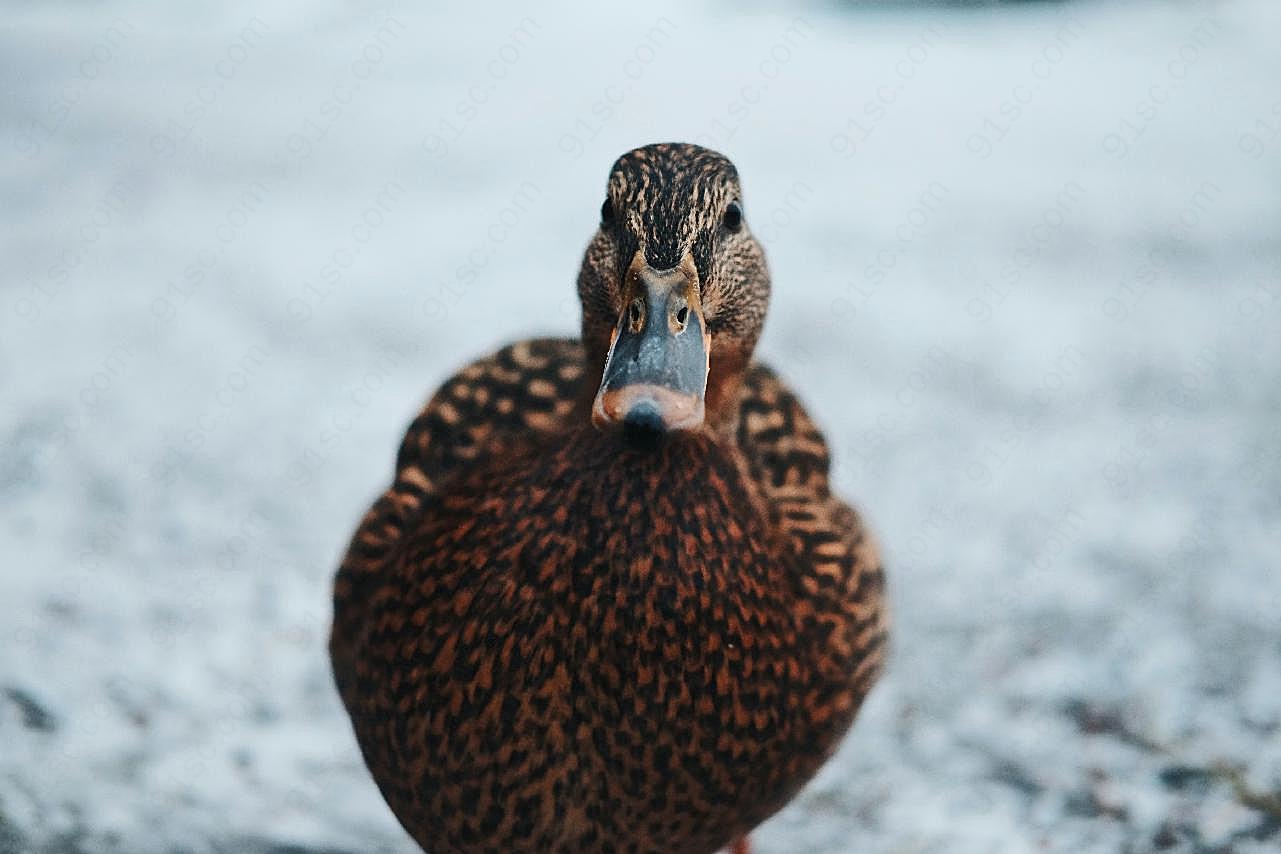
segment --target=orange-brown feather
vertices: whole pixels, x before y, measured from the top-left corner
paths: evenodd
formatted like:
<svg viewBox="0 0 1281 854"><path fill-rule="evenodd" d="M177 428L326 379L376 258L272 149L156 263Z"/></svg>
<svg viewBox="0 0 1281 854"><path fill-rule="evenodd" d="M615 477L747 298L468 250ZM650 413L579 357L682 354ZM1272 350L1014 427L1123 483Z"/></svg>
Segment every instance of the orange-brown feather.
<svg viewBox="0 0 1281 854"><path fill-rule="evenodd" d="M738 387L735 433L703 432L644 455L585 425L583 348L575 341L539 340L514 345L472 365L447 382L412 424L398 456L395 480L362 521L336 579L332 653L337 681L372 773L407 830L430 851L712 851L741 836L788 800L833 750L880 668L885 630L880 561L856 514L828 491L826 444L796 399L768 369L754 365Z"/></svg>

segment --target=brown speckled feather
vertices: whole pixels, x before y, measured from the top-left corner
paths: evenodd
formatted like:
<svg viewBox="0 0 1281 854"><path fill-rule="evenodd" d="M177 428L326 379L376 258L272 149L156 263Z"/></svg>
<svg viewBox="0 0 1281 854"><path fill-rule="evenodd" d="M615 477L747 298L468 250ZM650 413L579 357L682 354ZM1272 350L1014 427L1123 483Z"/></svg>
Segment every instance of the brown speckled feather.
<svg viewBox="0 0 1281 854"><path fill-rule="evenodd" d="M724 156L693 145L659 144L626 153L612 168L600 220L579 272L582 339L524 341L473 364L447 382L412 424L398 455L395 480L361 522L336 578L331 653L336 680L368 766L395 814L419 843L430 852L711 852L743 836L792 797L834 750L880 670L886 633L880 560L856 513L829 492L827 445L796 399L769 370L750 361L767 309L771 285L763 250L745 226L737 170Z"/></svg>
<svg viewBox="0 0 1281 854"><path fill-rule="evenodd" d="M754 366L743 385L734 440L690 436L653 455L634 452L581 424L583 353L577 341L543 340L520 343L470 366L449 381L414 422L399 453L397 479L362 521L337 578L332 652L339 684L368 763L390 804L410 832L428 851L713 851L780 808L833 750L878 671L885 633L879 560L855 513L828 492L826 444L795 398L767 368Z"/></svg>

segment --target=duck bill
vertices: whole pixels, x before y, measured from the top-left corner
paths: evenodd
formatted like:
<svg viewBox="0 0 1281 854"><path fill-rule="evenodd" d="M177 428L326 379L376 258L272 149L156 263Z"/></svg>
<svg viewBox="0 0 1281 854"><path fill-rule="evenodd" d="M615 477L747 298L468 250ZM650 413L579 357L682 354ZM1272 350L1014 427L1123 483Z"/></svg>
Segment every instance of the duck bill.
<svg viewBox="0 0 1281 854"><path fill-rule="evenodd" d="M625 306L613 334L600 388L593 404L592 421L600 430L621 426L626 432L659 435L698 429L704 422L704 402L709 362L709 340L691 258L677 267L659 272L644 264L634 264L625 293Z"/></svg>

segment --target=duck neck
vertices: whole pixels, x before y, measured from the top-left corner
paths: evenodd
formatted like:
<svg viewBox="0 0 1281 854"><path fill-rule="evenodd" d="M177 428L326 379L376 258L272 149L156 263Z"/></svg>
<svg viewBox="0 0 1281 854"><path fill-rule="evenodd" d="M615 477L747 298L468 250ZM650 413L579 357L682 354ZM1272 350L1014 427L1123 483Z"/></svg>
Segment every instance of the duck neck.
<svg viewBox="0 0 1281 854"><path fill-rule="evenodd" d="M713 351L710 361L705 399L706 424L717 435L726 438L733 438L737 433L742 384L751 359L751 349L747 347L720 347Z"/></svg>

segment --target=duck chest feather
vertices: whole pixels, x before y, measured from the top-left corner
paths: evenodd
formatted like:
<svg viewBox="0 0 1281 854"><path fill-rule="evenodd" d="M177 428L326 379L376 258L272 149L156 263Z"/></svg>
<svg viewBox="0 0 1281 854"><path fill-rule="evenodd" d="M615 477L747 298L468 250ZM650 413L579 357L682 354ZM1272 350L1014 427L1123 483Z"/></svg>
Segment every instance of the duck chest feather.
<svg viewBox="0 0 1281 854"><path fill-rule="evenodd" d="M398 595L374 617L362 678L382 682L384 709L369 709L376 760L404 766L393 778L416 781L411 790L386 792L390 800L413 800L415 812L442 829L473 797L496 807L483 835L547 833L545 851L557 848L556 835L618 823L623 838L714 840L735 832L732 823L760 820L779 807L828 755L855 712L849 668L831 649L832 624L807 603L799 568L773 532L734 453L704 436L687 437L649 452L632 451L592 430L473 473L451 485L394 562Z"/></svg>

